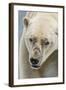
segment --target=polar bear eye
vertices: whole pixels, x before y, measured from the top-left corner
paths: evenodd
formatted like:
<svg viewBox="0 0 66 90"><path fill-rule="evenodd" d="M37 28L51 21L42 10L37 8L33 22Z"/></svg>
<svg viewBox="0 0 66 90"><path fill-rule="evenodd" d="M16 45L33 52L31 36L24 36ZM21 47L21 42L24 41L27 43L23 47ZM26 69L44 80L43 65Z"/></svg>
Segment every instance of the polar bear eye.
<svg viewBox="0 0 66 90"><path fill-rule="evenodd" d="M45 38L44 43L44 45L49 45L49 42L47 38Z"/></svg>
<svg viewBox="0 0 66 90"><path fill-rule="evenodd" d="M37 40L36 38L29 38L29 41L33 43L33 44L38 41Z"/></svg>
<svg viewBox="0 0 66 90"><path fill-rule="evenodd" d="M49 45L49 41L48 41L44 43L46 44L44 45Z"/></svg>
<svg viewBox="0 0 66 90"><path fill-rule="evenodd" d="M46 39L42 40L41 41L41 45L47 45L45 46L49 45L49 41Z"/></svg>
<svg viewBox="0 0 66 90"><path fill-rule="evenodd" d="M34 40L31 38L29 38L29 41L32 42Z"/></svg>

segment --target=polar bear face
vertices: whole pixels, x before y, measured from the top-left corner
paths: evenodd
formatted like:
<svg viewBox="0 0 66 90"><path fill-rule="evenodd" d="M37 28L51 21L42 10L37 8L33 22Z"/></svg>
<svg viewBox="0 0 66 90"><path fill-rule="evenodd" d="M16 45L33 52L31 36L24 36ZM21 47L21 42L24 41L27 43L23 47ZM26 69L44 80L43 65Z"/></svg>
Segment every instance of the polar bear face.
<svg viewBox="0 0 66 90"><path fill-rule="evenodd" d="M25 22L24 20L25 24L25 29L26 33L25 34L25 42L29 55L29 62L32 68L35 69L39 69L41 66L47 59L56 49L57 51L57 38L58 40L57 35L57 20L51 16L47 17L49 16L47 15L46 14L44 18L44 14L38 14L32 18L25 18Z"/></svg>

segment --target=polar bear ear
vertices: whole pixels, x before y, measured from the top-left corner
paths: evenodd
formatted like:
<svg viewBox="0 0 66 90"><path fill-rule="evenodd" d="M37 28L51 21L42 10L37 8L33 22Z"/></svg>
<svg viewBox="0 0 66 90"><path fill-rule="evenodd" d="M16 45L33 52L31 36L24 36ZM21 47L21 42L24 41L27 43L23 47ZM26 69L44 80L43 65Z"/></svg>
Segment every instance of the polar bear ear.
<svg viewBox="0 0 66 90"><path fill-rule="evenodd" d="M27 28L28 27L29 21L29 20L26 16L24 19L24 24Z"/></svg>

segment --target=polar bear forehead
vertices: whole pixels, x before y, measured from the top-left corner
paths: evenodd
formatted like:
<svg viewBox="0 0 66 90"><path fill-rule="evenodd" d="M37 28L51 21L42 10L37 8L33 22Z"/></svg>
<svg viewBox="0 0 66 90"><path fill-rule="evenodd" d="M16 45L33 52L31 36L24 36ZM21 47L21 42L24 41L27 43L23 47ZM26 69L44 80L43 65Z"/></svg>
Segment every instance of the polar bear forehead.
<svg viewBox="0 0 66 90"><path fill-rule="evenodd" d="M35 17L34 15L34 17L30 19L30 24L33 24L34 27L37 26L41 28L42 27L43 29L43 27L47 29L48 27L51 28L49 27L53 28L57 28L58 22L58 18L57 13L37 13Z"/></svg>
<svg viewBox="0 0 66 90"><path fill-rule="evenodd" d="M44 17L45 17L48 16L46 17L50 16L56 19L57 21L58 17L58 13L56 12L27 12L25 17L28 17L30 19L37 16Z"/></svg>
<svg viewBox="0 0 66 90"><path fill-rule="evenodd" d="M39 33L39 35L43 35L44 33L53 32L58 28L57 22L53 20L52 18L51 19L42 18L42 17L36 17L31 20L31 23L29 24L28 29L30 32ZM43 33L43 32L45 32Z"/></svg>
<svg viewBox="0 0 66 90"><path fill-rule="evenodd" d="M47 12L49 13L45 12L28 12L25 17L27 18L27 25L29 22L29 26L33 27L37 27L37 26L41 28L42 27L44 26L46 29L49 25L49 27L53 28L53 29L58 27L58 13L53 13Z"/></svg>
<svg viewBox="0 0 66 90"><path fill-rule="evenodd" d="M41 27L42 26L32 28L32 27L33 26L29 27L26 34L28 37L29 39L29 37L34 38L34 37L38 39L38 40L46 38L50 39L52 35L52 32L51 32L45 29L47 28L43 27L45 28Z"/></svg>
<svg viewBox="0 0 66 90"><path fill-rule="evenodd" d="M27 33L28 35L33 35L36 36L36 37L41 38L41 37L47 37L50 36L50 34L54 33L58 26L57 25L59 25L57 24L58 23L58 20L57 20L57 13L39 13L39 12L35 13L35 15L32 15L33 16L28 18L29 20L28 30L27 30ZM34 13L33 14L34 14Z"/></svg>

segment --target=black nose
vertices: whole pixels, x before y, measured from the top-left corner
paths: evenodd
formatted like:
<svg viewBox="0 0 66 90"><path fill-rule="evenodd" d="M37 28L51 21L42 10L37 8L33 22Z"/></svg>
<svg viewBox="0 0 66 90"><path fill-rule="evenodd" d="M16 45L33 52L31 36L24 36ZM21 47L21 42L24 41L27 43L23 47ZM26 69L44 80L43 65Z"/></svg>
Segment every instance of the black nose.
<svg viewBox="0 0 66 90"><path fill-rule="evenodd" d="M38 64L39 61L36 59L31 58L30 60L32 64Z"/></svg>

